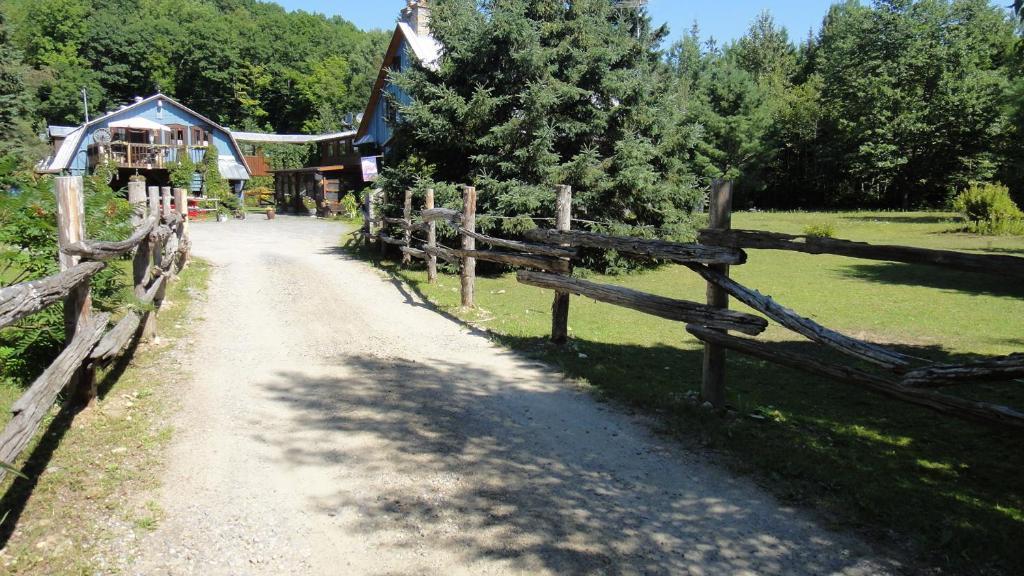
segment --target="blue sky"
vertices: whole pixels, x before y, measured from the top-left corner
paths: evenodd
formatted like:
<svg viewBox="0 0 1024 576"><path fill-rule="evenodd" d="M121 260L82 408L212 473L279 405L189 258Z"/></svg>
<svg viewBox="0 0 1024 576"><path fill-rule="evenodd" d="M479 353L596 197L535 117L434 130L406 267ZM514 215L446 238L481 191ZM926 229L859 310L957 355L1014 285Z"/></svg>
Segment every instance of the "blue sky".
<svg viewBox="0 0 1024 576"><path fill-rule="evenodd" d="M672 30L672 38L676 38L696 20L702 31L702 37L713 36L722 43L742 35L759 12L769 10L780 24L786 27L792 39L803 39L811 28L818 29L828 8L836 0L650 0L649 9L656 23L667 22ZM405 4L405 0L335 0L326 2L314 0L278 0L278 3L291 10L299 9L342 16L362 28L392 28L401 9Z"/></svg>

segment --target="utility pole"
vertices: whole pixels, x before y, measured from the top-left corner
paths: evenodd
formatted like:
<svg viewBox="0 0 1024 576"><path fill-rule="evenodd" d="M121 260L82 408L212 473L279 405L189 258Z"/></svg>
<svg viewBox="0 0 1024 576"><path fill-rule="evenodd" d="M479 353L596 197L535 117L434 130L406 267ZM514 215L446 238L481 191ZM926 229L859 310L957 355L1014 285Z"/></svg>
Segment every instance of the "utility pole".
<svg viewBox="0 0 1024 576"><path fill-rule="evenodd" d="M85 119L85 123L88 123L90 121L89 114L88 99L87 92L86 88L82 87L81 92L83 99L84 111Z"/></svg>

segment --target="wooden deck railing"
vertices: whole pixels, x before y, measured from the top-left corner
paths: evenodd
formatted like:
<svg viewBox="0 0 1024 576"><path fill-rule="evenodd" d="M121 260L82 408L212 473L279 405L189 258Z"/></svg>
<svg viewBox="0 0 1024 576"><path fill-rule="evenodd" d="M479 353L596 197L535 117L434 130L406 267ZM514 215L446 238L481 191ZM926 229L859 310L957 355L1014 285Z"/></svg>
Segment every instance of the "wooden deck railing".
<svg viewBox="0 0 1024 576"><path fill-rule="evenodd" d="M134 233L126 240L114 242L91 241L86 237L83 190L83 180L81 176L55 178L61 272L53 276L0 289L0 330L63 299L68 344L57 358L30 386L11 408L13 416L0 434L0 462L11 464L27 446L60 393L71 385L80 398L88 401L96 396L94 368L115 359L138 338L151 338L156 332L155 315L162 302L167 284L188 262L190 247L185 189L174 189L174 208L169 188L146 187L143 182L130 182L129 201L133 207ZM109 313L95 314L91 307L90 278L106 266L105 261L128 254L134 250L133 281L140 308L129 312L108 332ZM0 480L6 473L0 469Z"/></svg>
<svg viewBox="0 0 1024 576"><path fill-rule="evenodd" d="M810 238L765 232L731 229L731 183L717 181L712 191L710 227L699 234L700 243L681 243L570 230L571 189L559 186L555 200L555 229L531 229L519 240L496 238L475 231L476 189L465 186L462 211L434 207L433 190L427 190L423 211L413 214L411 190L405 195L401 218L374 214L388 204L380 190L366 196L364 228L358 232L368 245L376 241L383 252L389 246L399 246L406 266L415 258L427 261L429 282L435 282L437 257L459 265L462 279L462 306L474 307L475 262L480 259L517 268L518 282L555 291L551 339L560 343L566 341L569 304L564 295L575 294L686 324L686 330L705 344L701 398L718 408L726 407L725 350L732 350L862 388L955 417L1024 430L1024 412L1014 408L936 392L938 388L974 381L1011 381L1024 377L1024 353L955 365L936 364L832 330L729 278L729 266L744 265L748 257L743 248L787 250L937 266L970 272L1024 277L1024 258L1004 255L985 255L899 246L881 246L843 240ZM629 258L682 264L705 279L708 289L706 303L691 302L571 277L572 267L580 248L607 250ZM758 339L729 335L730 331L756 337L767 328L769 319L815 343L876 367L875 371L819 359L811 355L785 352ZM461 239L461 250L437 244L436 223L448 224ZM728 310L730 296L761 315ZM478 241L492 249L475 249Z"/></svg>
<svg viewBox="0 0 1024 576"><path fill-rule="evenodd" d="M94 144L88 147L89 166L94 166L105 160L109 160L119 167L126 168L149 169L164 169L168 168L186 154L195 163L201 162L206 151L206 147L183 146L137 143L114 142L106 145Z"/></svg>

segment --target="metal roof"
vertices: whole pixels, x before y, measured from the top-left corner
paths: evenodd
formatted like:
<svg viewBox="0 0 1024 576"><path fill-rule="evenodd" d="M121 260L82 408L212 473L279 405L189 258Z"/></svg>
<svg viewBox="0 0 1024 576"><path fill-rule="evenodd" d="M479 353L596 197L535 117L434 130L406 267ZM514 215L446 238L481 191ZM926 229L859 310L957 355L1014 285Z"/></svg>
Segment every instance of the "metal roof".
<svg viewBox="0 0 1024 576"><path fill-rule="evenodd" d="M48 128L48 133L50 137L62 138L66 136L78 128L79 127L71 126L50 125Z"/></svg>
<svg viewBox="0 0 1024 576"><path fill-rule="evenodd" d="M356 131L352 130L347 131L316 135L294 134L274 134L251 132L231 132L235 139L242 142L255 143L274 143L301 144L339 139L355 136Z"/></svg>
<svg viewBox="0 0 1024 576"><path fill-rule="evenodd" d="M441 51L441 44L429 35L418 35L406 22L399 22L398 27L404 35L406 40L412 49L417 59L425 66L436 70Z"/></svg>
<svg viewBox="0 0 1024 576"><path fill-rule="evenodd" d="M250 176L247 168L235 161L234 157L228 156L218 156L218 167L219 171L224 178L228 180L249 180Z"/></svg>

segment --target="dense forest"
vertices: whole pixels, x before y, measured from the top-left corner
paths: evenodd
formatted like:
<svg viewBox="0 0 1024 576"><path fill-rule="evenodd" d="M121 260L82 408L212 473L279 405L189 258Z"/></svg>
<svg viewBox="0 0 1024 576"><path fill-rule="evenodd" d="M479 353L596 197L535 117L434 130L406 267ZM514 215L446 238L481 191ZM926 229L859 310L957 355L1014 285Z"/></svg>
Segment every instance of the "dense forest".
<svg viewBox="0 0 1024 576"><path fill-rule="evenodd" d="M262 129L284 132L331 130L340 127L346 112L362 112L389 36L385 31L363 32L346 20L302 12L288 12L276 4L251 0L4 0L0 6L7 19L5 50L17 49L24 67L23 80L35 117L51 123L80 124L83 118L82 89L87 95L93 116L139 97L162 91L223 124L238 129Z"/></svg>

